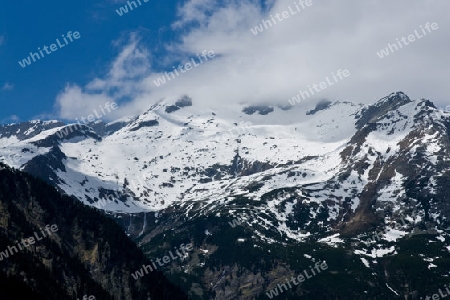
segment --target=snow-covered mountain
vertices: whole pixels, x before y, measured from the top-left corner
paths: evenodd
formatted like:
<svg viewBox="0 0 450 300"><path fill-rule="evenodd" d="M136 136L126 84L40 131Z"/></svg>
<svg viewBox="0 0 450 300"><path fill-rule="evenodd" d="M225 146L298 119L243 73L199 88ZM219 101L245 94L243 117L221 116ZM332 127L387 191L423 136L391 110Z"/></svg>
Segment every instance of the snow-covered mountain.
<svg viewBox="0 0 450 300"><path fill-rule="evenodd" d="M65 193L76 197L85 203L112 212L131 213L162 210L177 202L200 201L210 204L242 194L256 201L272 190L294 187L296 195L310 204L325 205L330 212L330 220L343 221L346 227L360 221L345 221L346 216L372 209L372 204L391 203L395 212L399 207L393 198L400 199L406 196L397 188L411 180L410 173L414 170L417 178L429 169L428 185L430 194L438 193L435 183L446 174L447 124L449 114L437 109L427 100L411 100L404 94L399 92L390 95L369 106L356 105L348 102L329 103L316 110L287 109L274 106L244 107L233 115L216 111L200 111L189 97L185 96L171 103L161 101L139 116L106 124L99 122L81 126L68 125L57 121L34 121L0 127L0 158L7 164L45 179ZM261 186L248 191L255 183Z"/></svg>
<svg viewBox="0 0 450 300"><path fill-rule="evenodd" d="M335 103L322 111L308 115L298 110L284 110L276 106L268 115L251 107L244 108L233 118L223 118L220 111L200 111L187 96L173 103L158 103L136 118L105 124L99 121L88 126L67 125L56 121L34 121L0 127L0 157L5 163L48 180L69 195L73 195L87 204L97 204L103 209L115 212L137 212L162 209L177 201L196 198L200 200L210 194L204 190L216 189L220 181L230 184L242 181L244 175L253 175L243 180L253 180L254 176L266 170L276 173L287 170L287 166L309 156L320 156L320 165L327 165L329 159L336 165L338 158L338 149L344 145L354 131L355 115L360 106L349 103ZM311 180L323 180L331 175L325 168ZM280 176L278 185L284 184L283 176Z"/></svg>
<svg viewBox="0 0 450 300"><path fill-rule="evenodd" d="M377 224L380 217L400 213L415 213L419 221L426 217L438 221L445 217L447 203L437 200L435 205L423 204L422 197L432 198L447 195L446 184L441 184L448 174L448 113L439 110L428 100L410 100L404 93L396 92L371 105L358 105L347 102L319 103L315 110L310 110L272 106L248 106L233 114L221 111L201 111L187 95L173 102L161 101L139 116L106 124L101 122L80 126L54 121L34 121L3 126L0 130L0 157L5 163L40 177L87 204L115 213L135 213L161 210L174 205L183 206L187 213L200 202L202 208L195 213L204 213L241 196L258 202L273 191L290 189L291 195L285 199L274 199L259 209L275 215L279 223L275 228L296 239L308 236L308 225L321 210L327 213L327 219L320 221L345 233L365 230ZM288 220L300 204L305 214L303 224L296 224L294 230L279 220ZM413 182L421 186L420 191L404 189Z"/></svg>
<svg viewBox="0 0 450 300"><path fill-rule="evenodd" d="M116 215L129 235L145 249L161 234L165 238L185 235L187 230L225 237L236 224L242 224L249 230L238 239L239 244L252 238L255 251L273 251L271 244L295 245L299 242L314 243L314 250L303 250L307 257L315 257L319 244L334 248L343 247L359 258L359 264L377 273L388 272L388 267L380 263L379 258L404 255L405 248L398 243L405 237L426 235L425 245L432 245L448 256L450 241L447 231L450 208L448 203L450 167L450 114L438 109L428 99L412 100L401 92L395 92L369 106L344 102L319 102L316 107L267 105L231 107L229 111L200 109L187 95L179 99L161 101L139 116L108 123L98 122L81 126L54 121L35 121L0 127L0 161L42 178L66 194ZM392 292L391 285L405 295L410 293L404 282L393 282L386 278L387 294ZM428 268L443 267L428 253L421 253L421 260ZM213 275L204 273L201 277L206 286L214 286ZM210 251L215 248L200 238L197 242ZM228 288L218 286L216 292L224 292Z"/></svg>

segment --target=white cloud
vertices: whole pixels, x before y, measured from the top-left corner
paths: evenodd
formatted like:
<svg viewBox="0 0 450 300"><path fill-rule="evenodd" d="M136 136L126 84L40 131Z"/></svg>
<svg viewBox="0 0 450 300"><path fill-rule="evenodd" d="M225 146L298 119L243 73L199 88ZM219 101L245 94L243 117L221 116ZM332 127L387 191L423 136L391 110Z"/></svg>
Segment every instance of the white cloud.
<svg viewBox="0 0 450 300"><path fill-rule="evenodd" d="M83 88L76 84L68 84L62 92L57 96L56 107L60 118L72 120L92 114L94 110L99 111L99 106L104 107L106 102L114 102L118 103L122 100L136 99L142 93L140 79L144 77L149 70L148 55L147 51L138 46L139 39L132 35L117 57L112 63L109 71L105 78L95 78ZM133 107L133 105L128 105L128 108L124 107L119 110L113 110L102 118L105 120L111 120L121 116L125 111L132 115L139 113L142 109Z"/></svg>
<svg viewBox="0 0 450 300"><path fill-rule="evenodd" d="M306 90L308 85L318 83L338 69L349 69L351 76L316 94L319 98L339 99L357 102L372 102L394 91L402 90L413 98L427 98L443 106L448 94L447 73L450 61L446 53L450 23L446 15L450 7L450 2L430 0L415 2L405 0L393 1L351 1L313 0L313 5L254 36L250 30L264 19L287 10L289 6L294 7L293 1L281 0L268 2L274 4L266 11L253 0L227 1L220 6L215 6L216 0L189 0L179 9L179 19L172 24L175 31L184 26L179 42L167 45L167 71L172 71L172 62L181 57L184 63L204 50L213 50L218 56L157 88L153 81L164 73L155 73L150 64L152 57L134 35L117 57L106 76L94 80L83 89L73 85L61 93L58 98L62 116L75 116L74 109L82 109L85 105L77 105L76 100L85 103L128 99L120 113L127 114L140 112L162 98L184 94L189 94L197 105L221 107L244 102L278 101L284 104L300 90ZM408 36L427 22L437 22L440 28L382 59L375 53L403 36Z"/></svg>
<svg viewBox="0 0 450 300"><path fill-rule="evenodd" d="M0 123L18 123L20 122L20 118L16 115L12 115L8 117L1 120Z"/></svg>
<svg viewBox="0 0 450 300"><path fill-rule="evenodd" d="M93 110L98 109L98 107L103 105L107 102L113 102L112 98L104 94L84 93L80 87L76 85L67 85L63 93L58 96L57 101L57 105L59 108L59 114L61 118L66 119L72 119L84 117L88 115L92 114Z"/></svg>
<svg viewBox="0 0 450 300"><path fill-rule="evenodd" d="M174 28L180 28L187 23L192 22L203 22L207 20L206 13L214 11L217 7L217 2L209 0L191 0L186 2L183 6L178 9L177 15L179 19L171 25Z"/></svg>
<svg viewBox="0 0 450 300"><path fill-rule="evenodd" d="M2 90L12 90L14 89L14 85L7 82L3 85Z"/></svg>

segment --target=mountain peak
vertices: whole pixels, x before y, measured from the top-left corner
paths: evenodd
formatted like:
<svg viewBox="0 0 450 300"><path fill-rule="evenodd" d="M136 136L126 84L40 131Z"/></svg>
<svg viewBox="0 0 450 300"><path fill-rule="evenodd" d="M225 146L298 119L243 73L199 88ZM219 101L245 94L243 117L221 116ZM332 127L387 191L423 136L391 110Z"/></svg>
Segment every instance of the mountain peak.
<svg viewBox="0 0 450 300"><path fill-rule="evenodd" d="M377 103L382 102L386 102L384 101L391 102L403 102L405 101L410 102L411 100L406 94L401 91L396 91L398 92L394 92L383 98L378 101Z"/></svg>
<svg viewBox="0 0 450 300"><path fill-rule="evenodd" d="M400 91L389 94L389 95L382 98L373 104L363 107L356 117L359 120L355 123L358 129L362 128L365 124L371 123L383 116L390 111L392 111L412 101L407 95Z"/></svg>

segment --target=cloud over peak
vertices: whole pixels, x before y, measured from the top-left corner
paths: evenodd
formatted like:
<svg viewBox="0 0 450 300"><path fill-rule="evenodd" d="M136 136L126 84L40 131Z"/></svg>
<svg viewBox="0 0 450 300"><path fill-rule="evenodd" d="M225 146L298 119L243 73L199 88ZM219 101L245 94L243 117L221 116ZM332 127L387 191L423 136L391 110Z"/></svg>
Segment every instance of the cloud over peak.
<svg viewBox="0 0 450 300"><path fill-rule="evenodd" d="M166 52L163 57L152 53L149 46L140 41L137 33L132 34L104 75L94 79L83 88L71 83L58 96L57 101L60 117L72 119L84 107L94 106L103 101L115 101L121 104L117 114L129 115L138 113L163 98L187 94L193 98L196 105L207 107L229 106L246 103L279 102L288 105L288 99L339 69L349 69L351 76L319 93L317 98L339 99L357 102L371 102L393 91L403 90L414 98L427 98L439 102L447 93L445 67L435 68L440 64L448 64L446 49L449 24L446 13L450 7L450 3L432 1L434 5L403 0L392 2L366 1L315 1L306 9L297 10L293 1L280 0L263 3L257 1L228 1L190 0L178 8L178 19L171 24L176 39L165 46ZM417 29L427 22L438 22L440 29L425 39L421 40L381 60L376 52ZM194 58L205 50L214 51L216 57L160 86L155 86L155 80ZM255 35L251 29L263 23L267 24L265 30ZM280 21L280 16L285 12L289 12L289 16Z"/></svg>

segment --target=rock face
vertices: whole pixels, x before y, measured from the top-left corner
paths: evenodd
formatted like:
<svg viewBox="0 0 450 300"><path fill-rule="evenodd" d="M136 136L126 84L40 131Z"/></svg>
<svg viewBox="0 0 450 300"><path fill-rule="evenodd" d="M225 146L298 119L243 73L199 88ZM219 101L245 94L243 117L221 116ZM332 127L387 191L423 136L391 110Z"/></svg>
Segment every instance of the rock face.
<svg viewBox="0 0 450 300"><path fill-rule="evenodd" d="M141 251L130 241L113 220L105 216L95 209L84 206L77 200L61 195L42 181L6 167L0 171L0 250L2 254L0 261L0 287L2 291L2 299L18 299L22 297L33 299L80 299L85 295L92 295L99 299L187 299L180 290L168 282L161 272L150 273L137 282L130 274L140 268L146 261ZM46 230L46 225L55 226L56 232ZM35 237L33 244L26 243L30 237ZM16 243L24 240L20 247Z"/></svg>

